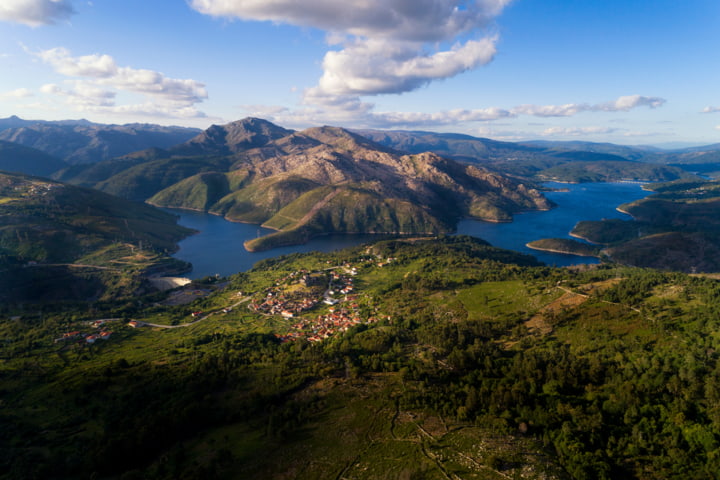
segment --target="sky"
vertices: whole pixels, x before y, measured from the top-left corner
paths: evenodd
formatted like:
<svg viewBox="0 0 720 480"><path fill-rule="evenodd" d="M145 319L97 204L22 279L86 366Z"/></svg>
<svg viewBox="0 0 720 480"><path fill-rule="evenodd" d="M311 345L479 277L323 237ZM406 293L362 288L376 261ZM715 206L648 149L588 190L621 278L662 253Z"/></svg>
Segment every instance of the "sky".
<svg viewBox="0 0 720 480"><path fill-rule="evenodd" d="M0 119L14 115L27 119L57 120L82 118L101 123L152 123L205 128L250 116L261 117L290 129L330 124L345 127L455 132L502 140L576 140L637 145L705 144L720 143L720 1L708 0L330 0L0 0Z"/></svg>

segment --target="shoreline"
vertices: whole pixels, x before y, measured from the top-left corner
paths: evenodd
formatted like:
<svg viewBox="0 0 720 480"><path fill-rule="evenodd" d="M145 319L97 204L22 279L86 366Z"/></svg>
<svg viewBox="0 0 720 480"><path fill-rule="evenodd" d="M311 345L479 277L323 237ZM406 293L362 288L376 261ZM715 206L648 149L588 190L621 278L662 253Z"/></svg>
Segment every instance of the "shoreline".
<svg viewBox="0 0 720 480"><path fill-rule="evenodd" d="M600 258L599 255L584 254L573 252L564 251L556 249L539 247L531 245L532 241L524 245L533 250L546 252L551 253L567 255L578 256L583 257Z"/></svg>

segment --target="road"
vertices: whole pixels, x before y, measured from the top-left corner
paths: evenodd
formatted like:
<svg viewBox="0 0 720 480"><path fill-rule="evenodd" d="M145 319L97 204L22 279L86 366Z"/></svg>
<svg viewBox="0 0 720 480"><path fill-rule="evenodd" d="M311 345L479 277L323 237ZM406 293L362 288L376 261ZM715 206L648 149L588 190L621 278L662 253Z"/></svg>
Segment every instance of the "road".
<svg viewBox="0 0 720 480"><path fill-rule="evenodd" d="M150 323L148 322L139 321L137 322L143 326L147 326L166 329L183 328L196 324L208 318L213 315L222 311L221 309L217 311L211 312L191 322L183 324L173 325L167 325ZM250 300L251 299L250 295L241 299L229 307L224 307L231 309L235 308L241 304Z"/></svg>

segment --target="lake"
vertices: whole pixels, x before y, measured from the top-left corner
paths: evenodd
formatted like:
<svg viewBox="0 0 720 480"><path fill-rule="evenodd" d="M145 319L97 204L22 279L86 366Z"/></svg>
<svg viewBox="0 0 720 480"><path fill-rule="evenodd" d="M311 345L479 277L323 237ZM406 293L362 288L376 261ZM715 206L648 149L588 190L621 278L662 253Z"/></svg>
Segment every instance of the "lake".
<svg viewBox="0 0 720 480"><path fill-rule="evenodd" d="M515 215L513 223L491 223L473 220L463 220L458 224L457 233L475 236L483 239L495 246L531 254L549 265L565 266L582 263L598 263L596 258L542 252L527 248L525 244L533 240L553 237L570 238L568 234L579 220L599 220L605 218L631 218L615 210L618 205L645 197L650 193L641 189L641 185L633 183L608 183L574 184L546 183L547 187L567 189L567 192L547 192L546 196L558 205L555 209L544 212L529 212ZM187 276L194 279L217 274L224 276L250 269L257 261L289 253L317 251L328 252L377 240L378 236L366 235L330 235L316 238L305 244L252 253L244 249L242 242L273 231L254 225L230 222L218 216L199 212L171 209L164 209L179 216L181 225L200 231L179 243L180 250L173 257L193 263L193 270Z"/></svg>
<svg viewBox="0 0 720 480"><path fill-rule="evenodd" d="M615 210L619 205L643 198L652 193L641 189L642 185L637 183L600 183L566 184L550 182L542 185L550 188L567 189L567 192L558 191L545 193L546 197L556 203L557 207L549 211L542 212L534 211L515 215L512 223L496 224L471 220L464 220L458 223L457 233L479 237L496 246L534 255L539 260L549 265L565 266L582 263L598 263L597 258L546 252L531 249L525 246L528 242L544 238L573 238L568 234L580 220L597 220L615 218L630 220L630 216Z"/></svg>
<svg viewBox="0 0 720 480"><path fill-rule="evenodd" d="M179 242L179 250L172 257L193 263L193 270L185 276L194 279L217 274L225 276L250 269L257 261L291 253L317 251L328 252L377 240L379 236L367 235L328 235L315 238L306 244L279 248L261 252L249 252L243 247L243 243L260 235L266 235L274 231L251 224L230 222L219 216L199 212L175 209L162 209L168 212L179 216L179 224L199 231L200 232Z"/></svg>

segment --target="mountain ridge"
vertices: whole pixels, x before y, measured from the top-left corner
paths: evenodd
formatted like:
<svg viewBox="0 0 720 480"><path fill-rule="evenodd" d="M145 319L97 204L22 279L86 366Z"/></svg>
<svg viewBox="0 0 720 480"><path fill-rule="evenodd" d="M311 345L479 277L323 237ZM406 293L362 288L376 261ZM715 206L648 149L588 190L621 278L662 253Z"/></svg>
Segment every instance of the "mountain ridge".
<svg viewBox="0 0 720 480"><path fill-rule="evenodd" d="M51 155L62 159L71 164L94 163L151 147L169 148L187 140L198 133L199 129L185 127L163 126L151 124L135 124L115 125L98 124L83 120L55 121L28 121L13 117L0 120L0 139L40 150Z"/></svg>
<svg viewBox="0 0 720 480"><path fill-rule="evenodd" d="M547 209L552 206L535 187L477 165L462 164L429 152L406 154L382 145L349 130L334 126L315 127L300 131L288 130L261 119L247 118L221 126L214 126L189 141L166 150L160 149L146 150L87 166L70 167L55 175L57 179L93 187L112 194L161 206L209 211L233 221L257 223L276 229L277 233L248 245L252 250L303 242L313 236L328 233L357 233L431 234L452 232L458 219L466 216L491 221L511 221L513 214L524 210ZM328 188L336 192L330 197Z"/></svg>

